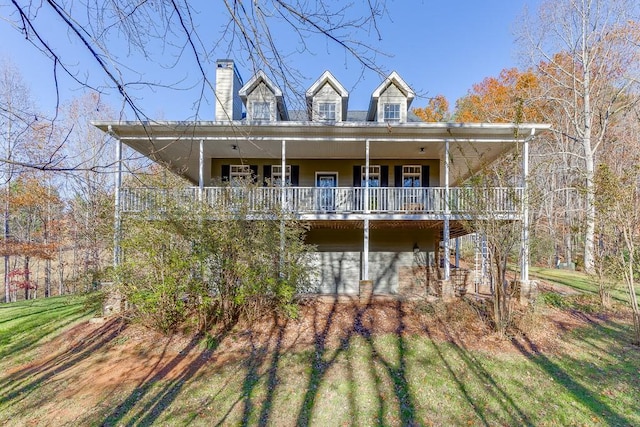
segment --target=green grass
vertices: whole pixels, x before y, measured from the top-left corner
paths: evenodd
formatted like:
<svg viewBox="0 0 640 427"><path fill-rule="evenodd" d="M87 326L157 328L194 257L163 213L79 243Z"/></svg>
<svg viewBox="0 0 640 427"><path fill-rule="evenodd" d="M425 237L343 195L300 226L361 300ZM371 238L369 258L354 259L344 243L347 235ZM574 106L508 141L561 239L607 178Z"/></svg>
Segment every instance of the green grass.
<svg viewBox="0 0 640 427"><path fill-rule="evenodd" d="M572 288L576 290L591 294L598 295L598 287L593 278L582 272L576 271L557 269L553 269L537 267L530 267L530 272L532 276L536 277L549 282L564 285ZM616 288L611 291L612 298L618 301L627 303L629 300L628 292L624 284L620 283ZM640 298L640 285L636 289L636 293Z"/></svg>
<svg viewBox="0 0 640 427"><path fill-rule="evenodd" d="M120 383L114 380L107 389L74 390L74 382L98 372L109 371L110 349L119 346L120 332L99 329L81 345L49 362L45 371L19 370L8 376L0 371L0 425L43 425L60 424L83 425L279 425L578 425L615 426L640 425L639 349L627 345L631 326L621 323L604 321L566 333L559 351L553 353L530 350L531 346L516 346L519 350L509 353L475 351L455 342L432 339L427 325L426 334L407 336L396 334L371 335L364 329L345 330L340 345L328 345L320 331L311 347L305 350L289 350L280 346L265 348L258 341L244 353L223 363L216 362L224 353L225 341L192 340L180 354L163 361L156 374L148 376L141 382ZM78 301L61 299L44 305L30 304L0 308L0 324L25 337L51 322L61 326L74 322L83 312ZM186 352L200 356L193 363L182 365L169 377L167 373ZM65 408L84 407L80 416L64 419ZM0 347L3 352L21 351L14 340ZM147 364L137 361L135 369L147 369ZM2 329L3 338L9 333Z"/></svg>
<svg viewBox="0 0 640 427"><path fill-rule="evenodd" d="M86 297L74 296L62 296L58 297L44 298L0 305L0 360L4 361L7 357L20 355L32 349L45 338L54 333L60 333L60 329L86 318L93 311L85 305Z"/></svg>
<svg viewBox="0 0 640 427"><path fill-rule="evenodd" d="M342 348L296 353L254 355L243 362L233 363L199 378L195 375L184 380L162 381L130 391L130 400L117 411L107 410L98 416L94 414L84 421L109 425L333 425L606 425L640 425L637 397L640 389L637 379L639 365L636 354L627 354L618 341L620 330L616 325L592 330L580 330L569 337L573 349L571 353L553 357L530 353L496 356L475 352L451 343L439 343L423 337L400 338L394 335L372 337L355 336Z"/></svg>

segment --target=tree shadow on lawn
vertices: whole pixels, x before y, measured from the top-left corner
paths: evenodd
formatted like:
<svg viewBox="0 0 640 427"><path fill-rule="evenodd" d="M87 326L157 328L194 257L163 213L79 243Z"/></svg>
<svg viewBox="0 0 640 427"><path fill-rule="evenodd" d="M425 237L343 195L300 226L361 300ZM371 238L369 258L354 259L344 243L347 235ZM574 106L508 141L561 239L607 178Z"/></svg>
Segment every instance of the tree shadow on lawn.
<svg viewBox="0 0 640 427"><path fill-rule="evenodd" d="M276 318L266 337L256 337L254 331L248 330L242 334L248 336L250 351L249 355L243 363L246 370L239 396L230 406L228 410L215 425L220 426L225 425L228 417L238 403L243 402L241 425L245 426L256 422L252 417L255 413L256 405L253 400L252 394L258 389L261 379L266 373L266 397L262 403L257 421L260 426L268 425L271 414L274 397L278 384L278 364L283 351L283 340L287 327L288 321ZM270 351L273 353L265 374L260 374L260 370L267 360ZM270 344L276 334L274 348L271 350ZM215 400L215 395L204 404L205 406Z"/></svg>
<svg viewBox="0 0 640 427"><path fill-rule="evenodd" d="M397 364L392 361L388 361L376 348L371 329L365 326L364 317L367 312L372 306L370 301L367 305L355 305L355 314L353 324L345 330L338 349L333 350L327 346L327 339L338 308L342 308L336 299L328 316L322 327L322 321L315 318L314 349L311 364L311 372L304 396L302 405L297 418L297 425L306 426L310 424L318 393L324 379L329 369L336 361L341 354L349 350L353 338L360 337L364 339L371 355L370 370L375 379L377 390L378 403L377 424L384 424L384 407L385 403L380 388L381 380L376 371L376 363L380 365L392 381L394 393L399 407L399 415L402 425L417 425L414 400L409 388L406 373L406 347L403 336L404 328L402 302L396 301L396 309L398 325L394 333L397 345L396 352L398 359ZM352 395L350 401L352 419L358 415Z"/></svg>
<svg viewBox="0 0 640 427"><path fill-rule="evenodd" d="M395 303L398 326L394 332L396 343L396 351L398 358L397 368L394 362L386 360L384 356L378 352L372 338L372 334L367 331L365 327L357 328L359 323L356 323L356 331L364 337L371 349L372 355L372 366L376 362L380 363L393 382L394 392L398 401L400 413L399 414L402 426L413 425L417 425L414 398L410 390L407 378L406 347L403 335L405 330L404 312L402 304L399 300ZM384 424L383 414L382 395L378 391L379 401L378 421L380 425ZM361 315L356 319L361 321ZM375 382L379 383L378 378ZM372 367L375 376L375 371Z"/></svg>
<svg viewBox="0 0 640 427"><path fill-rule="evenodd" d="M143 378L124 401L111 411L104 419L101 425L106 426L117 425L150 425L154 423L171 403L175 400L184 386L207 362L231 328L229 326L217 336L213 347L203 349L174 377L170 381L165 381L167 376L179 366L185 359L190 358L191 353L202 341L202 336L198 335L194 336L182 350L175 357L165 364L152 376ZM155 385L161 381L163 382L157 393L149 398L143 406L124 424L121 421L134 410L138 401L145 399ZM156 371L163 359L166 353L169 342L167 342L161 356L155 366L150 369L149 373Z"/></svg>
<svg viewBox="0 0 640 427"><path fill-rule="evenodd" d="M0 359L31 349L33 347L48 335L60 329L72 324L89 315L92 311L82 306L82 304L70 305L60 305L36 312L35 315L30 314L24 316L31 318L19 323L14 327L10 327L4 330L0 335Z"/></svg>
<svg viewBox="0 0 640 427"><path fill-rule="evenodd" d="M403 318L404 314L402 304L398 301L396 306L397 326L393 334L395 341L391 360L376 348L372 331L365 323L375 320L373 315L366 316L373 305L340 301L337 296L331 304L330 309L314 309L312 324L312 348L310 356L302 363L310 369L305 387L300 389L302 400L295 421L296 425L305 426L310 425L318 402L319 393L327 379L327 374L331 368L339 364L340 356L345 354L349 360L349 350L356 337L363 339L371 358L368 362L371 373L375 379L378 410L377 424L385 424L384 413L385 405L391 405L388 399L383 399L382 379L376 367L381 368L391 382L399 410L398 416L402 425L417 425L414 400L411 394L406 374L406 346L403 336L405 326ZM246 370L239 395L216 425L224 425L236 406L242 401L242 414L241 425L257 424L263 427L273 422L273 406L279 384L278 371L282 355L288 351L284 343L289 321L277 319L265 337L254 338L252 330L247 331L251 352L243 364ZM351 377L349 402L351 420L357 420L359 415L355 400L353 386L358 382L357 378ZM346 325L340 311L353 311L353 322L349 316ZM265 390L265 396L257 402L255 392ZM338 342L328 342L333 338L339 338ZM350 368L347 376L354 374Z"/></svg>
<svg viewBox="0 0 640 427"><path fill-rule="evenodd" d="M484 368L480 360L474 356L472 352L468 350L458 332L448 326L440 317L436 319L447 340L447 344L440 344L426 324L425 331L435 349L438 356L456 385L460 392L482 423L487 426L496 422L487 420L486 411L473 396L466 384L468 380L459 377L447 356L442 349L445 345L452 348L465 365L477 379L482 386L487 395L492 397L510 417L510 425L533 425L528 415L521 409L513 398L501 387L488 370Z"/></svg>
<svg viewBox="0 0 640 427"><path fill-rule="evenodd" d="M541 352L537 347L525 334L522 338L526 341L526 346L521 343L517 340L512 340L514 346L526 357L538 366L568 391L573 398L587 408L594 414L605 419L607 424L618 426L635 425L632 421L619 414L597 395L574 379L573 376ZM594 328L601 327L597 324L590 326ZM576 360L575 363L583 364Z"/></svg>
<svg viewBox="0 0 640 427"><path fill-rule="evenodd" d="M13 373L0 381L0 404L14 403L24 399L33 391L53 377L70 369L109 343L118 336L124 327L124 322L120 319L113 319L95 331L87 338L74 345L67 350L49 359L42 363L33 365Z"/></svg>

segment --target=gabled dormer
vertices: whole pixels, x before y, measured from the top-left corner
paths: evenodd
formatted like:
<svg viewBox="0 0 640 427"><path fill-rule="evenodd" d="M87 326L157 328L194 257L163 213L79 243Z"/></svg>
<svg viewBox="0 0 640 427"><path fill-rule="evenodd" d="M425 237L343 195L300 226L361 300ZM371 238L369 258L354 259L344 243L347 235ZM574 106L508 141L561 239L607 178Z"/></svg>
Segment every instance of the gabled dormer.
<svg viewBox="0 0 640 427"><path fill-rule="evenodd" d="M403 123L407 122L407 116L409 107L415 96L414 92L395 71L394 71L373 92L367 116L367 121L390 122Z"/></svg>
<svg viewBox="0 0 640 427"><path fill-rule="evenodd" d="M239 90L239 95L245 105L247 121L284 121L289 120L288 114L282 92L266 75L261 69Z"/></svg>
<svg viewBox="0 0 640 427"><path fill-rule="evenodd" d="M334 122L346 121L349 95L347 91L329 71L325 71L320 77L306 92L306 99L309 119L313 121Z"/></svg>

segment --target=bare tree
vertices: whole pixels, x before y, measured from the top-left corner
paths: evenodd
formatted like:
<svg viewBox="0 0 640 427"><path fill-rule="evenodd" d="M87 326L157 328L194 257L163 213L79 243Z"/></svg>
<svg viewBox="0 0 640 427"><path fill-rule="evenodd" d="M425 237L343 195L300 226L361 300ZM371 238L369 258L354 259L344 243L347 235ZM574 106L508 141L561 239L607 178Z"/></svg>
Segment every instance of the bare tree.
<svg viewBox="0 0 640 427"><path fill-rule="evenodd" d="M517 290L515 285L516 281L508 274L512 265L517 265L517 259L521 255L518 250L522 235L522 221L507 218L495 209L496 195L495 189L508 189L506 196L514 207L521 206L522 198L515 186L520 181L518 162L521 153L515 152L495 163L485 166L482 170L467 181L469 192L464 195L460 201L471 214L461 222L463 226L469 233L476 233L485 239L487 247L488 278L491 284L492 302L492 315L495 329L499 334L504 335L512 324L513 316L513 298Z"/></svg>
<svg viewBox="0 0 640 427"><path fill-rule="evenodd" d="M384 0L367 0L310 2L303 0L273 0L259 1L224 0L209 6L197 6L186 0L163 0L152 2L104 2L93 0L78 3L66 0L50 0L45 2L27 1L11 1L12 11L5 18L37 49L51 59L56 87L62 73L79 85L104 93L116 93L136 119L146 118L147 114L135 96L139 88L194 90L193 117L199 119L202 102L215 93L207 70L221 57L230 57L252 70L265 69L288 95L300 94L300 75L291 59L293 55L316 48L318 41L341 49L364 69L377 70L375 42L379 39L378 22L386 12ZM172 81L146 81L144 75L146 66L169 68L185 77ZM71 43L84 52L71 53L67 45L60 47L48 42L51 32L68 33ZM89 76L85 70L98 68L100 77ZM140 59L149 64L140 68Z"/></svg>
<svg viewBox="0 0 640 427"><path fill-rule="evenodd" d="M28 161L29 152L26 148L32 138L34 125L39 119L31 100L29 91L21 76L13 65L4 60L0 64L0 139L2 146L0 156L0 165L1 183L4 188L4 228L3 239L5 246L10 237L10 187L13 181L22 171L21 164ZM10 282L9 278L10 262L8 251L4 250L4 271L5 301L10 302Z"/></svg>
<svg viewBox="0 0 640 427"><path fill-rule="evenodd" d="M69 173L66 180L70 212L70 218L74 223L77 231L76 238L69 240L73 251L81 251L80 258L82 266L80 270L84 274L100 272L104 267L105 255L110 245L110 231L112 211L113 179L111 174L86 167L82 167ZM112 118L115 114L112 109L105 105L97 94L93 93L73 100L62 109L63 122L68 136L64 149L65 162L74 165L111 165L113 157L106 144L107 136L96 128L90 125L91 120Z"/></svg>
<svg viewBox="0 0 640 427"><path fill-rule="evenodd" d="M561 116L568 120L568 128L558 127L554 131L578 143L580 150L570 154L580 159L585 198L584 257L585 271L592 272L594 265L595 203L594 176L597 154L606 138L612 118L629 107L624 96L638 81L637 63L640 50L637 25L638 2L624 0L563 0L543 2L536 18L527 16L520 35L532 64L537 66L540 73L546 80L547 92L543 95L553 104L555 117Z"/></svg>
<svg viewBox="0 0 640 427"><path fill-rule="evenodd" d="M640 230L638 226L640 219L640 169L636 163L620 172L604 164L600 165L596 175L598 204L602 204L602 210L607 219L599 221L599 246L608 267L606 273L614 278L622 279L627 288L634 321L634 343L640 344L640 312L637 299L635 282L639 272L637 248L640 243Z"/></svg>

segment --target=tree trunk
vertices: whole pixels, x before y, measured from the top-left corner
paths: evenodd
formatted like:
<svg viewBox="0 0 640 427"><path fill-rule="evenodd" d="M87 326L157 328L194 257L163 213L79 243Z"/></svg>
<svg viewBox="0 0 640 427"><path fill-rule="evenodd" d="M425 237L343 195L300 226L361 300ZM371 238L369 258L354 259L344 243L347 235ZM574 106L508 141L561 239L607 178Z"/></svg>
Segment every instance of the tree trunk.
<svg viewBox="0 0 640 427"><path fill-rule="evenodd" d="M25 256L24 261L24 278L25 296L25 300L29 300L30 281L30 277L29 264L30 258L29 256Z"/></svg>
<svg viewBox="0 0 640 427"><path fill-rule="evenodd" d="M10 266L10 260L8 255L4 255L4 272L5 294L5 302L11 302L10 287L10 280L9 276ZM9 182L7 182L7 186L5 206L4 219L4 239L7 243L9 236Z"/></svg>
<svg viewBox="0 0 640 427"><path fill-rule="evenodd" d="M49 185L47 189L48 194L47 209L47 213L46 218L44 222L44 244L47 245L49 244L49 229L51 222L51 201L50 197L51 191L51 186ZM50 297L51 295L51 259L48 257L45 261L45 269L44 271L45 275L44 279L45 285L45 298Z"/></svg>
<svg viewBox="0 0 640 427"><path fill-rule="evenodd" d="M584 123L582 129L582 142L585 160L585 184L586 188L585 209L586 214L585 223L584 262L584 268L585 272L592 274L594 270L594 248L595 226L595 197L594 174L594 161L595 153L593 152L591 139L592 135L592 129L593 115L591 103L591 93L592 89L591 76L591 57L587 37L589 33L589 13L582 13L582 37L581 46L582 52L581 57L584 74L582 81L583 108L582 112Z"/></svg>
<svg viewBox="0 0 640 427"><path fill-rule="evenodd" d="M635 335L634 340L634 344L640 345L640 313L638 305L637 298L635 291L634 271L635 257L635 248L632 243L628 243L630 248L629 251L629 266L628 279L627 281L631 307L633 312L634 328Z"/></svg>
<svg viewBox="0 0 640 427"><path fill-rule="evenodd" d="M585 222L584 262L584 269L586 273L592 274L594 270L595 226L595 188L593 180L594 172L593 157L587 159L587 168L586 172L587 176L586 181L585 211L586 215Z"/></svg>
<svg viewBox="0 0 640 427"><path fill-rule="evenodd" d="M58 251L58 260L59 282L59 295L63 295L64 291L63 287L64 285L64 269L63 250L61 245Z"/></svg>

